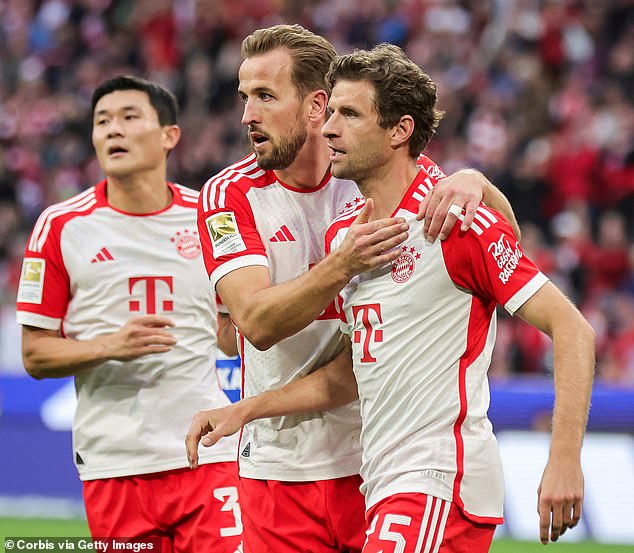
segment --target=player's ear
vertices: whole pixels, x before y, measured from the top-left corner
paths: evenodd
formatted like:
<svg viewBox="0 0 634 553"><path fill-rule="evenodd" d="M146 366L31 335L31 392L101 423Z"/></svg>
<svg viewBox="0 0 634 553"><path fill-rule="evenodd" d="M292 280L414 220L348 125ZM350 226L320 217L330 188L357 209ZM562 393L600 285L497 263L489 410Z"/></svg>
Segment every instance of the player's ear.
<svg viewBox="0 0 634 553"><path fill-rule="evenodd" d="M328 103L328 94L323 90L318 90L310 93L306 99L308 101L309 111L309 118L313 121L318 122L322 125Z"/></svg>
<svg viewBox="0 0 634 553"><path fill-rule="evenodd" d="M391 145L396 148L407 142L411 137L413 133L415 125L413 118L409 115L405 115L400 118L398 123L392 128Z"/></svg>
<svg viewBox="0 0 634 553"><path fill-rule="evenodd" d="M181 135L181 128L177 125L166 125L162 127L163 131L163 144L166 150L169 151L173 149L178 143L180 139Z"/></svg>

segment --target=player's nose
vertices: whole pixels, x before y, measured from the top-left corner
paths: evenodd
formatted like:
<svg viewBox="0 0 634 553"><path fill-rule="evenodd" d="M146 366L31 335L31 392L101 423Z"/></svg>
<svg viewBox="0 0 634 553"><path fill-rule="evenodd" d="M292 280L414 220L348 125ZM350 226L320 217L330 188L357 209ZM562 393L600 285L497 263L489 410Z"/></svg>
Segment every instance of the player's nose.
<svg viewBox="0 0 634 553"><path fill-rule="evenodd" d="M257 110L254 105L254 103L247 99L244 104L244 109L241 121L243 125L247 126L259 122L259 114Z"/></svg>
<svg viewBox="0 0 634 553"><path fill-rule="evenodd" d="M338 136L340 134L337 128L336 121L336 117L333 113L324 124L322 127L321 132L324 137L328 139Z"/></svg>

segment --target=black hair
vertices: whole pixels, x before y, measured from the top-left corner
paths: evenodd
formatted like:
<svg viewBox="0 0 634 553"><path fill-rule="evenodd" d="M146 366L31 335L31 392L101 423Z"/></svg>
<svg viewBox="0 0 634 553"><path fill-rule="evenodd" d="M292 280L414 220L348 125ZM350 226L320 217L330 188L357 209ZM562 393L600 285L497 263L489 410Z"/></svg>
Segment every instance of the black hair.
<svg viewBox="0 0 634 553"><path fill-rule="evenodd" d="M173 125L177 123L178 105L175 95L164 87L156 83L134 76L118 76L103 82L97 87L93 93L91 101L91 111L93 114L97 103L102 97L115 91L124 90L136 90L144 92L148 95L151 104L157 113L160 125Z"/></svg>

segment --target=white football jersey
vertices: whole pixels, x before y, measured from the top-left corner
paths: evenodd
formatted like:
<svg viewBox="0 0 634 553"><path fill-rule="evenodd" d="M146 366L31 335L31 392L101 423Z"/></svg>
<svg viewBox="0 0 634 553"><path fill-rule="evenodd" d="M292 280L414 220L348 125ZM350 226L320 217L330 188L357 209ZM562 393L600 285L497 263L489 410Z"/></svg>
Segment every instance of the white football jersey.
<svg viewBox="0 0 634 553"><path fill-rule="evenodd" d="M308 191L295 189L278 180L273 171L261 171L253 154L213 177L205 185L200 195L198 221L205 262L212 286L232 270L259 264L268 268L272 285L293 279L303 274L324 258L324 235L329 223L346 208L362 201L355 183L334 179L328 174L319 187ZM358 473L360 465L360 421L358 401L350 405L330 411L263 419L247 424L242 432L239 459L241 476L253 478L289 481L309 481L336 478ZM266 351L260 351L240 336L243 377L243 396L248 397L286 384L311 372L334 358L342 346L337 315L332 305L318 319L293 336L283 340Z"/></svg>
<svg viewBox="0 0 634 553"><path fill-rule="evenodd" d="M197 191L169 183L173 196L173 202L163 211L141 215L126 213L112 208L107 201L104 181L74 197L46 209L38 219L27 245L18 294L17 319L20 324L60 331L69 339L86 340L118 330L133 316L156 314L172 318L177 343L170 352L144 356L132 361L109 361L82 372L75 377L78 402L73 427L73 444L76 464L82 481L156 472L187 467L184 439L194 413L200 410L227 405L229 401L220 387L215 369L217 314L214 296L208 285L196 228ZM224 438L215 448L200 448L201 463L232 461L236 458L237 438Z"/></svg>
<svg viewBox="0 0 634 553"><path fill-rule="evenodd" d="M361 406L363 459L361 473L367 508L395 493L420 492L455 502L468 517L480 522L501 523L503 514L503 474L495 437L487 413L490 397L487 377L496 331L495 309L498 302L512 314L548 280L524 255L510 227L497 212L481 205L471 229L462 234L457 224L446 240L430 244L422 236L423 223L415 220L419 204L430 188L433 167L420 172L394 213L410 223L409 237L399 258L390 266L354 277L342 292L338 304L343 320L342 331L350 337ZM358 209L333 222L327 234L327 252L339 247Z"/></svg>

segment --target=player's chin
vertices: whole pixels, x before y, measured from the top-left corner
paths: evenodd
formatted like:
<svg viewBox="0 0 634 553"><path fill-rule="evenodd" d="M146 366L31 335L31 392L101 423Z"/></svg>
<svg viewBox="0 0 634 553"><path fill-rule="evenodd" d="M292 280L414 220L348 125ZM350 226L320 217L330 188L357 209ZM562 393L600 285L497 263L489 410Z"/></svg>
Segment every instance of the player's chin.
<svg viewBox="0 0 634 553"><path fill-rule="evenodd" d="M341 179L347 179L351 178L350 174L345 165L340 162L335 161L331 161L331 174L335 177Z"/></svg>
<svg viewBox="0 0 634 553"><path fill-rule="evenodd" d="M266 169L272 169L274 164L273 162L272 155L267 151L257 149L253 149L258 163L261 168Z"/></svg>
<svg viewBox="0 0 634 553"><path fill-rule="evenodd" d="M140 171L142 168L129 163L123 163L116 161L108 161L104 163L102 168L105 174L110 177L119 178L123 178L128 177Z"/></svg>

